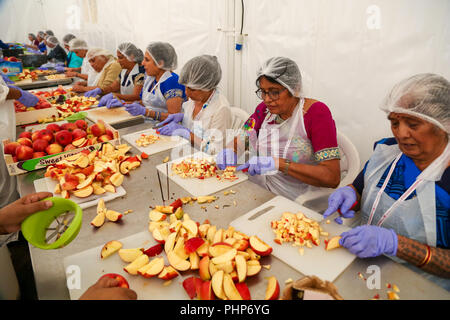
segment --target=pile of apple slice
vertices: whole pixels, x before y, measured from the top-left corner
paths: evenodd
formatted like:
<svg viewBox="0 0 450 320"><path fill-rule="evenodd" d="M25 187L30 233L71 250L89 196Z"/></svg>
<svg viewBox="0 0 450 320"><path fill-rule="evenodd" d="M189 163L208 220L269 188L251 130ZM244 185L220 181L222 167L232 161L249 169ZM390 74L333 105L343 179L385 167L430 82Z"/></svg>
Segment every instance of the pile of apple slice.
<svg viewBox="0 0 450 320"><path fill-rule="evenodd" d="M97 214L95 218L91 221L91 225L98 228L102 226L104 224L105 220L106 219L112 222L118 222L123 216L123 214L113 210L108 210L105 205L104 199L99 199L99 201L97 205Z"/></svg>
<svg viewBox="0 0 450 320"><path fill-rule="evenodd" d="M185 212L179 220L176 214L169 214L182 210L181 206L175 209L171 204L172 212L166 209L162 212L158 210L166 207L157 207L149 213L150 222L149 229L156 241L163 245L169 264L176 270L180 272L191 270L199 270L200 278L191 277L184 280L183 285L191 299L197 296L201 299L211 300L215 297L226 300L235 300L250 299L250 293L245 282L246 278L258 274L261 270L260 258L271 254L272 248L256 236L249 236L236 230L231 226L227 229L218 228L206 221L202 225L192 219ZM278 293L265 295L272 299L277 299L279 292L278 281L276 286L271 286L275 291L278 286Z"/></svg>
<svg viewBox="0 0 450 320"><path fill-rule="evenodd" d="M100 195L106 192L115 193L117 188L121 185L124 179L124 175L128 175L130 171L139 167L142 160L140 156L125 156L131 147L125 144L120 145L116 147L109 143L104 143L101 149L92 151L86 150L62 160L53 165L48 166L45 176L58 181L53 194L58 194L67 199L73 196L80 198L85 198L93 194Z"/></svg>

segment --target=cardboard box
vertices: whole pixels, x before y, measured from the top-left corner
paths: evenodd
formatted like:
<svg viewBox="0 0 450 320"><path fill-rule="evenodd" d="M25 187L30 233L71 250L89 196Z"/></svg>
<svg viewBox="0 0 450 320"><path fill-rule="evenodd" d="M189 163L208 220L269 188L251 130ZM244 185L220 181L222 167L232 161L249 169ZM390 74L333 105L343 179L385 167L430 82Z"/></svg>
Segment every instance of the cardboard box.
<svg viewBox="0 0 450 320"><path fill-rule="evenodd" d="M105 143L109 143L116 146L121 144L119 132L109 125L100 120L99 122L103 122L107 130L112 130L114 138L106 142L99 143L92 145L72 150L67 151L57 154L53 155L49 155L39 158L26 160L24 161L14 162L13 157L8 154L4 155L4 160L6 164L8 171L11 176L22 174L41 169L45 168L50 165L54 164L66 158L81 152L81 151L86 150L92 151L101 149L102 145ZM2 148L4 149L5 144L12 142L8 139L2 141Z"/></svg>
<svg viewBox="0 0 450 320"><path fill-rule="evenodd" d="M17 112L15 113L16 121L16 126L34 123L36 123L41 119L49 118L55 116L56 118L60 118L59 113L57 108L56 107L52 107L50 108L40 109L23 112Z"/></svg>
<svg viewBox="0 0 450 320"><path fill-rule="evenodd" d="M8 76L14 76L18 74L23 72L23 67L21 62L16 62L6 61L2 61L4 62L0 62L0 69L2 73Z"/></svg>

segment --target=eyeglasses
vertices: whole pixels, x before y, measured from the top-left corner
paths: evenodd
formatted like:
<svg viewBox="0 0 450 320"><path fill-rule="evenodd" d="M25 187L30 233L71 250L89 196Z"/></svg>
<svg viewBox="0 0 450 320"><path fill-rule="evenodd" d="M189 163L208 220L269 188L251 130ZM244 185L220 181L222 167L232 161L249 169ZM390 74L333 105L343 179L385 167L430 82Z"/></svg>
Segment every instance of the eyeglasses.
<svg viewBox="0 0 450 320"><path fill-rule="evenodd" d="M282 92L288 89L285 88L281 89L282 90L270 89L269 91L265 91L260 88L261 89L256 90L255 92L258 97L259 98L263 100L265 99L266 95L268 95L271 100L275 100L279 99L281 92Z"/></svg>

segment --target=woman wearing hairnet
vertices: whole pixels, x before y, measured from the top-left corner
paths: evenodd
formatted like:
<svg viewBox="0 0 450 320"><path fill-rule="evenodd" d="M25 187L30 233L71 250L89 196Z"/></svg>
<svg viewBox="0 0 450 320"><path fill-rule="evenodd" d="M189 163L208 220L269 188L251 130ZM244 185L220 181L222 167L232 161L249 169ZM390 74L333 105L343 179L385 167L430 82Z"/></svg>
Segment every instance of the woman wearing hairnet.
<svg viewBox="0 0 450 320"><path fill-rule="evenodd" d="M91 79L93 79L95 74L96 74L95 70L94 70L86 57L89 48L86 41L78 38L75 38L69 41L69 46L70 50L74 52L74 53L78 58L82 59L81 67L75 68L65 68L65 75L68 77L77 77L87 81L89 74L93 74L92 75Z"/></svg>
<svg viewBox="0 0 450 320"><path fill-rule="evenodd" d="M115 98L127 101L136 101L140 100L140 93L142 89L144 81L145 69L141 64L144 57L143 52L132 43L127 42L119 45L117 51L117 58L122 70L118 78L114 81L110 87L102 91L99 87L85 94L85 96L95 96L103 94L104 95L100 100L98 107L105 106L111 109L111 103L107 103Z"/></svg>
<svg viewBox="0 0 450 320"><path fill-rule="evenodd" d="M171 71L177 68L177 55L174 48L168 43L162 42L153 42L148 45L144 57L143 65L146 72L146 77L141 94L142 104L138 103L134 103L126 105L126 110L131 114L135 116L142 115L158 121L165 119L170 114L179 113L186 96L184 86L178 83L178 75ZM123 105L118 99L114 99L109 102L110 105L116 107Z"/></svg>
<svg viewBox="0 0 450 320"><path fill-rule="evenodd" d="M395 86L383 104L382 109L387 113L394 138L386 138L376 143L374 152L362 171L352 184L338 189L328 198L329 206L324 214L325 218L339 209L343 218L352 218L355 212L350 208L356 203L355 208L360 209L362 225L342 234L339 244L361 258L374 257L384 254L397 257L426 272L440 276L439 284L450 290L450 281L441 278L450 278L450 230L449 226L450 192L450 145L449 141L450 125L450 83L443 77L433 74L419 74L405 80ZM340 217L336 222L343 223ZM438 278L429 276L434 280Z"/></svg>
<svg viewBox="0 0 450 320"><path fill-rule="evenodd" d="M50 36L46 38L45 42L47 46L48 50L48 52L47 57L49 61L54 62L65 63L66 59L67 59L67 55L63 48L61 47L57 38L53 36Z"/></svg>
<svg viewBox="0 0 450 320"><path fill-rule="evenodd" d="M64 48L66 51L67 55L66 64L65 62L66 67L55 67L55 68L58 72L71 71L76 71L72 69L82 68L81 67L83 62L83 58L78 57L72 49L71 51L70 45L69 45L72 40L76 38L73 34L66 34L63 38L63 42Z"/></svg>
<svg viewBox="0 0 450 320"><path fill-rule="evenodd" d="M217 161L219 169L223 169L227 166L235 166L237 162L237 156L235 152L242 151L242 138L248 139L253 156L248 162L240 166L236 170L243 170L248 169L252 181L279 195L295 200L298 196L309 190L319 187L336 188L340 181L340 155L337 141L335 124L330 111L324 103L303 96L301 74L297 64L289 58L281 57L274 57L267 60L258 71L256 81L258 88L256 93L263 101L244 125L243 135L237 135L237 142L238 150L228 149L223 150L218 154Z"/></svg>
<svg viewBox="0 0 450 320"><path fill-rule="evenodd" d="M224 147L222 144L226 135L226 130L231 128L232 119L228 101L225 96L220 93L218 86L221 79L222 73L217 57L208 55L202 55L189 60L183 67L180 73L179 82L185 86L186 90L186 94L189 100L182 104L184 113L172 114L164 121L159 124L159 132L164 135L177 135L189 140L192 145L199 147L199 149L210 154L215 154Z"/></svg>
<svg viewBox="0 0 450 320"><path fill-rule="evenodd" d="M37 39L36 35L32 33L29 33L28 36L28 38L30 42L30 44L25 44L25 47L31 48L37 50L38 50L39 41Z"/></svg>
<svg viewBox="0 0 450 320"><path fill-rule="evenodd" d="M104 49L98 48L94 48L89 50L87 54L85 59L88 60L92 68L95 72L95 74L89 74L86 82L82 82L77 84L72 87L75 92L88 92L95 89L107 90L117 78L122 70L120 64L116 60L113 55Z"/></svg>

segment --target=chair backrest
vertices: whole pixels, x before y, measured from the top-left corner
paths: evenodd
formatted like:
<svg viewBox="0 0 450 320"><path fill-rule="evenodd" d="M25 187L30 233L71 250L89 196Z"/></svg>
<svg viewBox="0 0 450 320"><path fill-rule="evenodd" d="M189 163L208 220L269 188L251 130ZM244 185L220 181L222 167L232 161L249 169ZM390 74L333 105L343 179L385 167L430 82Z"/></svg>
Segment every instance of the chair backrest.
<svg viewBox="0 0 450 320"><path fill-rule="evenodd" d="M250 116L247 112L242 109L238 107L230 107L232 115L232 129L236 132L243 127L244 123L247 121Z"/></svg>
<svg viewBox="0 0 450 320"><path fill-rule="evenodd" d="M353 182L353 181L359 173L360 169L360 159L358 151L349 138L342 133L338 131L337 134L337 140L341 153L341 159L340 163L341 171L341 182L339 186L340 187L347 185Z"/></svg>

